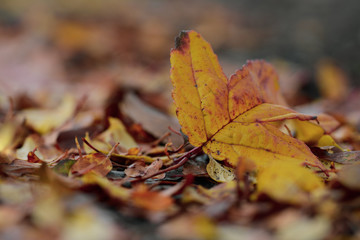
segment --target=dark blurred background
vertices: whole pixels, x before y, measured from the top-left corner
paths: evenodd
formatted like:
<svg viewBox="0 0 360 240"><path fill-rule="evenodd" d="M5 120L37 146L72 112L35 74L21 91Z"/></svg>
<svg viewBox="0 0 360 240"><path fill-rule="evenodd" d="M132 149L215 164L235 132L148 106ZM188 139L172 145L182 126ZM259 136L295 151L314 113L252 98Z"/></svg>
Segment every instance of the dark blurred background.
<svg viewBox="0 0 360 240"><path fill-rule="evenodd" d="M262 58L273 62L284 79L293 79L288 81L292 87L285 87L285 91L308 91L308 95L315 98L319 96L318 87L315 83L316 75L320 64L326 60L339 68L353 87L358 84L360 76L360 3L356 0L341 1L335 0L300 1L278 0L259 1L255 0L229 1L195 1L185 0L177 1L83 0L74 1L70 0L55 1L37 0L2 0L0 6L0 92L5 93L38 90L47 85L60 92L63 87L59 82L113 81L123 84L158 91L169 90L169 53L180 30L193 29L202 34L212 45L219 57L225 72L229 75L244 64L247 59Z"/></svg>

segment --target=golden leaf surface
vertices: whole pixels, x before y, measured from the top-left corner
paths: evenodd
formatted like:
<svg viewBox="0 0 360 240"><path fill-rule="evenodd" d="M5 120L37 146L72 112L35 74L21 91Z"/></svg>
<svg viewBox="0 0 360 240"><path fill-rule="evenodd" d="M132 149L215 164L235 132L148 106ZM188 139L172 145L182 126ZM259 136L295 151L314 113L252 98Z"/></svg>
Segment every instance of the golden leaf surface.
<svg viewBox="0 0 360 240"><path fill-rule="evenodd" d="M274 199L283 202L298 204L303 203L309 199L314 190L318 190L323 189L324 185L320 177L316 175L309 169L286 162L274 164L269 165L266 169L259 171L257 178L257 188L258 192L266 193L267 194Z"/></svg>
<svg viewBox="0 0 360 240"><path fill-rule="evenodd" d="M254 161L259 167L264 167L269 163L275 161L289 161L295 163L300 163L304 162L325 169L322 164L304 143L284 133L279 130L279 123L288 119L297 119L302 121L313 120L317 117L300 114L284 106L274 104L284 103L277 80L277 74L270 64L262 60L249 61L228 80L223 71L210 45L196 31L187 31L181 33L176 42L176 47L171 52L171 79L174 87L173 96L177 110L177 114L182 130L189 138L190 143L197 147L202 146L204 152L219 160L227 160L232 166L236 166L239 157L245 157Z"/></svg>

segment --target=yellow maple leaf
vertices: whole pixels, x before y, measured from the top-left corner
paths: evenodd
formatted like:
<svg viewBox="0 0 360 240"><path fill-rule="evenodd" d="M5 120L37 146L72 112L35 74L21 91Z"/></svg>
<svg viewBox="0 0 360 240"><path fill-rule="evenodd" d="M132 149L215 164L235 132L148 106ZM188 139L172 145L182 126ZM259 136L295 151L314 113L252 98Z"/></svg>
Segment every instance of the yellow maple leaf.
<svg viewBox="0 0 360 240"><path fill-rule="evenodd" d="M223 72L217 58L210 45L195 31L183 31L177 39L175 48L171 52L171 79L174 87L173 96L177 110L177 114L182 130L189 138L190 143L196 147L202 147L203 151L218 160L225 160L235 168L240 157L245 157L255 162L258 167L264 167L276 161L285 161L296 164L305 163L324 169L323 165L303 142L280 131L280 122L289 119L295 119L304 121L317 119L314 117L298 113L286 107L277 104L284 102L277 80L277 74L270 64L262 60L250 61L228 79Z"/></svg>

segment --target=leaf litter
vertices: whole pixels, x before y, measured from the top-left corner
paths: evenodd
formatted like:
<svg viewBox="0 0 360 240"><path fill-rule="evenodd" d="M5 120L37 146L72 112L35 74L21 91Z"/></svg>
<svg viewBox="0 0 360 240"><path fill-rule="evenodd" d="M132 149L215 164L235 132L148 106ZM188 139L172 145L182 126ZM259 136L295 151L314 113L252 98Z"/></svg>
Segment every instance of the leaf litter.
<svg viewBox="0 0 360 240"><path fill-rule="evenodd" d="M111 81L91 83L100 87L90 95L80 88L69 88L66 95L53 97L49 95L28 95L29 106L22 104L20 95L11 96L18 105L0 104L0 220L0 237L7 239L76 239L146 239L146 234L162 239L230 239L242 237L246 239L303 239L356 238L360 233L356 227L360 222L358 215L359 171L359 133L354 130L353 119L338 116L344 113L324 104L319 112L299 113L291 108L281 93L276 70L270 63L262 60L249 61L228 79L225 75L210 45L196 31L183 31L177 39L175 48L171 52L171 79L174 86L173 92L174 104L152 100L140 87L116 85ZM325 81L331 81L344 87L339 96L327 88L322 88L323 96L335 104L345 100L348 92L344 73L326 61L318 67L319 84L325 86ZM84 35L97 33L66 23L60 30ZM69 54L81 45L81 38L59 43ZM330 80L326 80L331 72L337 72ZM174 108L180 125L175 121ZM64 88L68 84L60 81Z"/></svg>

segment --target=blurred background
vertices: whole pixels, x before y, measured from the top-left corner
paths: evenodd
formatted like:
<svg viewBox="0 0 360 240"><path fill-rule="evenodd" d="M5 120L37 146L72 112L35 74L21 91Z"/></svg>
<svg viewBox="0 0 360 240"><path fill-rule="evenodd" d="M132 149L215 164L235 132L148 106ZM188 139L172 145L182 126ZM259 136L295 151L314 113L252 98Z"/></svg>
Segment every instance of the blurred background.
<svg viewBox="0 0 360 240"><path fill-rule="evenodd" d="M235 1L197 1L183 0L179 1L141 0L136 1L124 0L66 0L58 1L36 0L1 0L0 7L0 92L2 102L10 95L30 96L35 101L39 101L49 94L62 94L66 91L96 93L91 98L95 101L101 101L101 89L117 86L140 89L145 92L162 93L170 102L169 53L180 30L191 29L198 31L210 42L218 56L226 74L230 75L243 65L247 59L261 58L273 62L280 75L282 88L286 97L291 104L296 105L321 97L338 99L349 93L349 86L356 86L360 77L360 3L355 0L342 1L332 0L317 0L290 1L282 0L260 1L249 0Z"/></svg>

